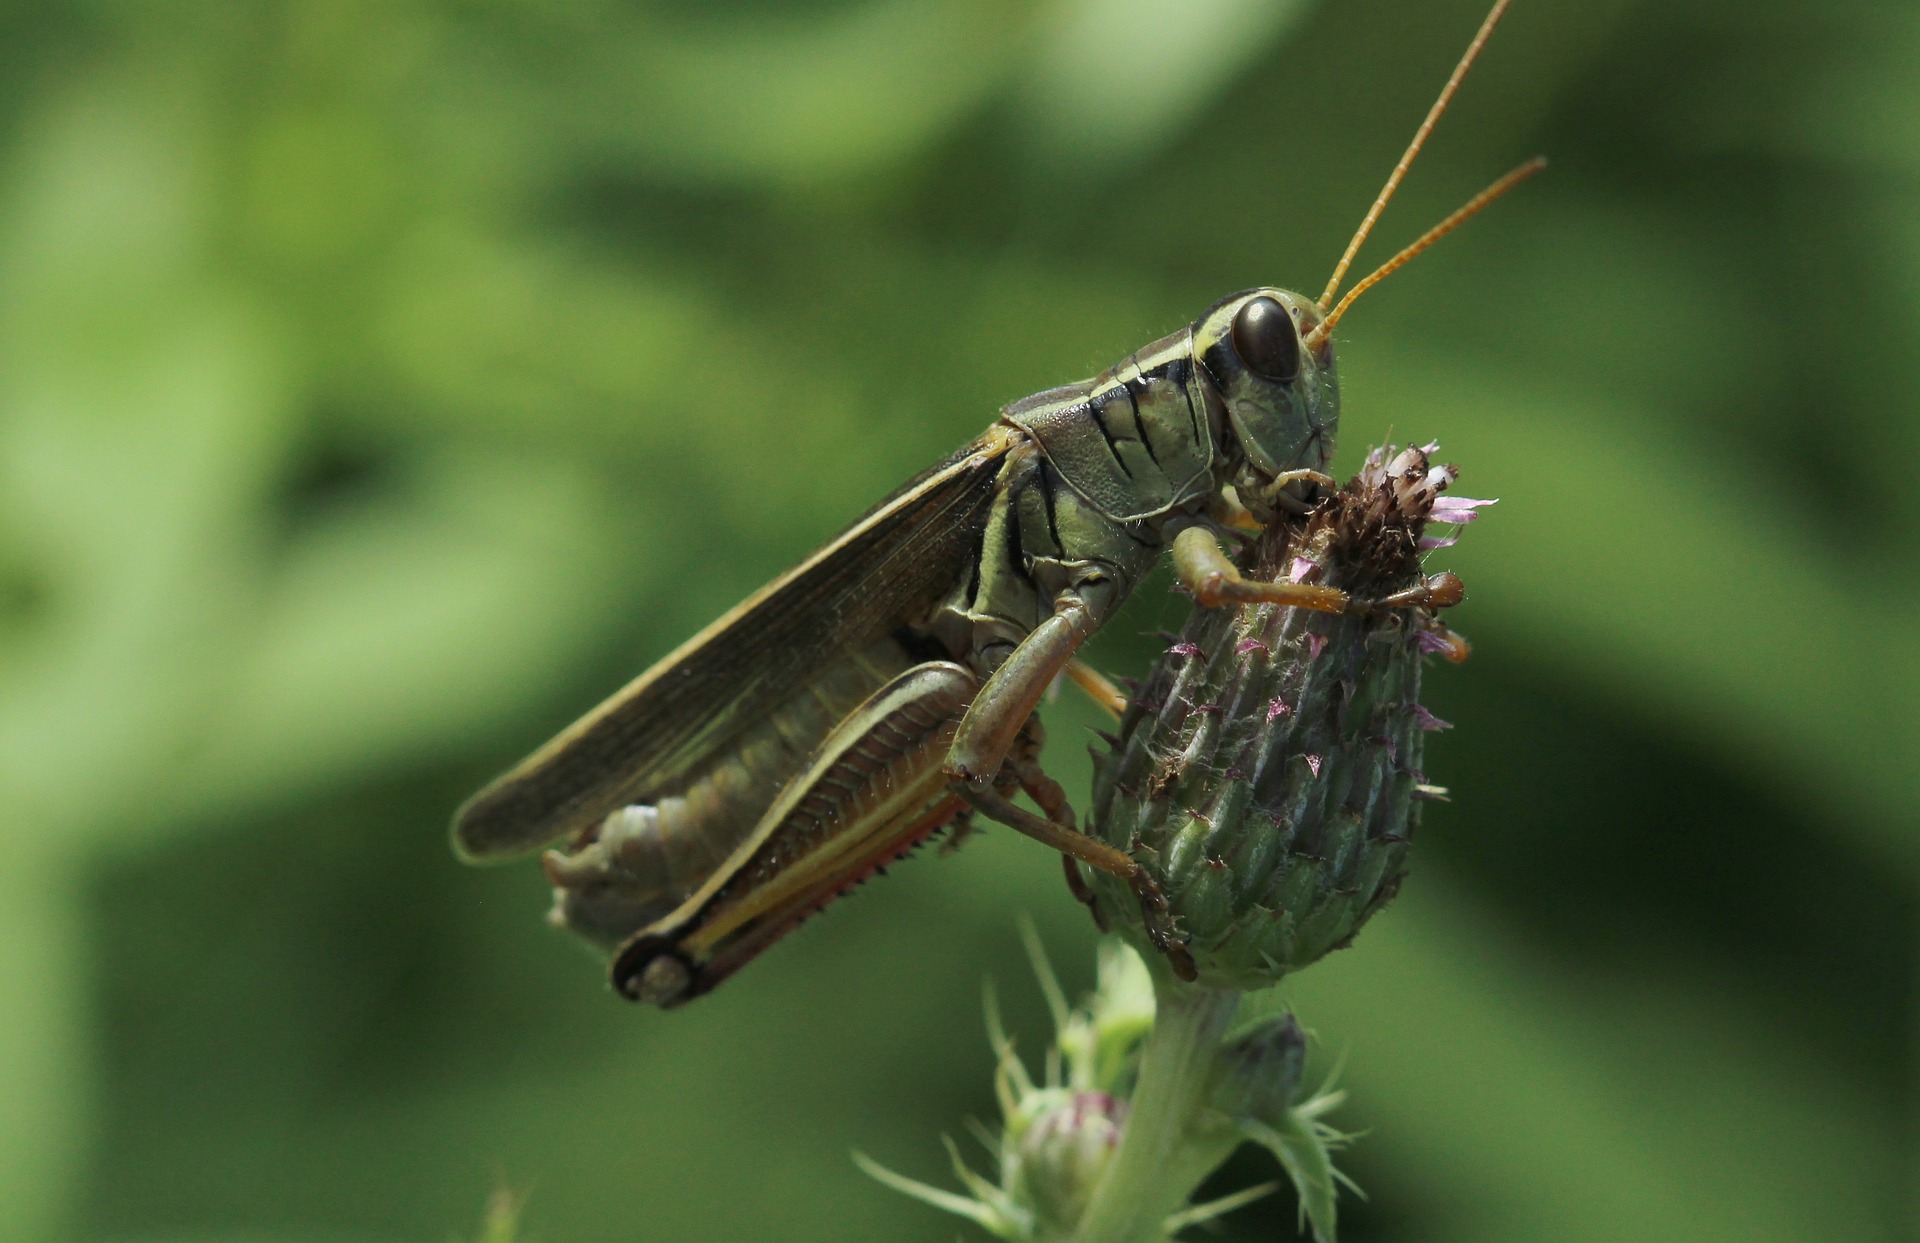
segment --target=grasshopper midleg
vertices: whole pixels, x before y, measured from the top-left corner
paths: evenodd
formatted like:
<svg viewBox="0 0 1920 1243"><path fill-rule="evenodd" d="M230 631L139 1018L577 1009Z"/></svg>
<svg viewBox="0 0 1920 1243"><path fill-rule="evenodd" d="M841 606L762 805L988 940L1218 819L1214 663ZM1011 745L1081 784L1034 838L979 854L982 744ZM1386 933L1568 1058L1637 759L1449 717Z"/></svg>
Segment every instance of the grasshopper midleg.
<svg viewBox="0 0 1920 1243"><path fill-rule="evenodd" d="M1039 758L1045 735L1038 715L1033 716L1007 761L1024 793L1054 822L1072 828L1076 822L1063 787L1040 767ZM1096 671L1076 660L1069 667L1069 675L1119 721L1127 706L1118 688ZM1101 932L1107 931L1106 918L1096 903L1094 891L1084 880L1074 854L1060 853L1065 881L1074 898L1089 910ZM1152 912L1165 906L1148 908L1153 937L1172 941L1171 932L1162 921L1152 920Z"/></svg>
<svg viewBox="0 0 1920 1243"><path fill-rule="evenodd" d="M1129 854L1079 832L1064 790L1040 765L1039 756L1045 733L1036 714L1023 727L991 793L972 783L956 783L955 788L975 809L1060 852L1069 891L1101 920L1093 895L1077 868L1081 862L1128 882L1140 904L1149 936L1182 978L1193 979L1193 964L1172 927L1166 899L1154 877ZM1036 817L1000 795L1002 790L1016 787L1030 798L1046 818Z"/></svg>
<svg viewBox="0 0 1920 1243"><path fill-rule="evenodd" d="M470 861L503 859L565 841L545 857L559 921L614 953L613 980L622 995L671 1006L708 990L804 918L924 839L978 810L1060 850L1076 892L1084 892L1075 859L1129 880L1177 968L1183 951L1161 918L1154 878L1126 853L1081 835L1062 791L1037 768L1035 710L1051 685L1170 547L1179 579L1204 606L1265 602L1331 611L1412 606L1451 598L1459 586L1442 577L1384 601L1355 601L1323 585L1248 582L1220 546L1223 529L1270 523L1302 510L1331 458L1341 404L1331 331L1359 294L1542 166L1535 160L1507 175L1333 302L1346 268L1508 2L1498 0L1317 299L1271 287L1238 292L1097 376L1010 403L983 434L888 497L802 564L764 587L477 794L455 816L455 850ZM1008 797L1022 789L1046 814L1034 816Z"/></svg>
<svg viewBox="0 0 1920 1243"><path fill-rule="evenodd" d="M1012 748L1014 738L1039 705L1041 698L1068 666L1082 644L1095 628L1092 612L1081 600L1069 598L995 669L962 720L946 765L948 772L962 783L975 784L996 774Z"/></svg>
<svg viewBox="0 0 1920 1243"><path fill-rule="evenodd" d="M1067 668L1067 676L1079 689L1116 722L1122 718L1127 706L1126 696L1116 684L1097 669L1076 658Z"/></svg>

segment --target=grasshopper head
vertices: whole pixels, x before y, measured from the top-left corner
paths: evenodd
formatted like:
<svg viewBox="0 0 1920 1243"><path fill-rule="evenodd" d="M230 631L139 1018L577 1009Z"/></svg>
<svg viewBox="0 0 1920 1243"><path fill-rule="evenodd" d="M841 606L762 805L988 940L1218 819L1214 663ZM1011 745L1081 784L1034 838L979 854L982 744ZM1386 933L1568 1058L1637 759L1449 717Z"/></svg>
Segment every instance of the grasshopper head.
<svg viewBox="0 0 1920 1243"><path fill-rule="evenodd" d="M1215 305L1193 325L1194 353L1209 388L1223 409L1237 448L1238 471L1233 478L1244 502L1254 505L1261 486L1289 470L1324 470L1332 454L1339 415L1339 392L1331 340L1323 339L1315 349L1302 343L1324 318L1314 301L1301 295L1272 287L1234 294Z"/></svg>

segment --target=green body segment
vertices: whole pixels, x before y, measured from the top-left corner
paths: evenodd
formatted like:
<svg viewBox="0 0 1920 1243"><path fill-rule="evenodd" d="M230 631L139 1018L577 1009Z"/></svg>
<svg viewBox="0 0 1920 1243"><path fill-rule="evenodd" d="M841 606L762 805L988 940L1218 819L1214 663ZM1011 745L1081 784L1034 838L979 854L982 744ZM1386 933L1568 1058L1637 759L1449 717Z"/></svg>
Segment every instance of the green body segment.
<svg viewBox="0 0 1920 1243"><path fill-rule="evenodd" d="M1220 511L1229 484L1254 502L1278 470L1321 467L1330 451L1338 404L1329 350L1280 382L1252 371L1236 353L1235 328L1246 305L1265 298L1286 307L1297 335L1318 322L1310 301L1277 290L1259 290L1225 299L1192 325L1139 351L1096 378L1014 402L982 437L895 494L795 570L761 591L474 798L455 821L456 846L469 858L501 857L569 837L545 862L558 891L555 918L615 954L615 982L627 995L670 1006L707 990L805 916L963 811L947 780L967 739L994 739L979 777L993 777L1032 705L1079 640L1108 620L1181 529ZM1008 660L1041 629L1052 635L1047 660ZM1072 642L1042 624L1072 616ZM1019 677L991 677L1004 664Z"/></svg>
<svg viewBox="0 0 1920 1243"><path fill-rule="evenodd" d="M1122 522L1150 520L1203 507L1217 489L1213 475L1219 406L1209 398L1194 365L1192 326L1144 348L1094 380L1038 394L1006 408L1002 417L1031 434L1062 478L1104 516Z"/></svg>

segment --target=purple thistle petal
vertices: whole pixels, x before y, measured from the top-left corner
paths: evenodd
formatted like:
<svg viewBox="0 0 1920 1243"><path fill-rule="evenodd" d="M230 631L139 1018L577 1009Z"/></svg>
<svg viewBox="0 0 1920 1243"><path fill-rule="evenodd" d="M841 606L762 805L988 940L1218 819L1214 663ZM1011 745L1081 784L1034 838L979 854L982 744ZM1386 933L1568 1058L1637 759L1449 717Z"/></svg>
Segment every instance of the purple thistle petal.
<svg viewBox="0 0 1920 1243"><path fill-rule="evenodd" d="M1498 498L1481 499L1444 496L1435 500L1430 516L1430 521L1455 524L1464 524L1476 519L1478 509L1496 503Z"/></svg>
<svg viewBox="0 0 1920 1243"><path fill-rule="evenodd" d="M1313 775L1317 777L1321 770L1323 762L1323 758L1318 755L1308 754L1304 758Z"/></svg>
<svg viewBox="0 0 1920 1243"><path fill-rule="evenodd" d="M1291 708L1285 702L1283 698L1275 697L1269 703L1266 714L1266 721L1270 723L1279 717L1290 712Z"/></svg>
<svg viewBox="0 0 1920 1243"><path fill-rule="evenodd" d="M1427 443L1420 447L1420 452L1430 456L1435 453L1440 449L1440 442L1436 440Z"/></svg>
<svg viewBox="0 0 1920 1243"><path fill-rule="evenodd" d="M1326 647L1327 643L1326 637L1316 632L1309 632L1304 636L1308 649L1308 660L1316 659Z"/></svg>
<svg viewBox="0 0 1920 1243"><path fill-rule="evenodd" d="M1257 639L1247 638L1239 642L1235 648L1235 654L1244 656L1254 651L1265 653L1270 651L1266 644Z"/></svg>
<svg viewBox="0 0 1920 1243"><path fill-rule="evenodd" d="M1415 704L1412 710L1415 722L1423 731L1432 732L1447 730L1453 728L1452 724L1441 719L1434 715L1422 705Z"/></svg>
<svg viewBox="0 0 1920 1243"><path fill-rule="evenodd" d="M1420 651L1427 653L1442 653L1454 650L1453 646L1442 634L1430 629L1422 629L1415 634L1415 642Z"/></svg>
<svg viewBox="0 0 1920 1243"><path fill-rule="evenodd" d="M1430 551L1450 547L1456 544L1459 538L1457 533L1451 533L1444 536L1421 536L1418 541L1418 548L1422 551Z"/></svg>
<svg viewBox="0 0 1920 1243"><path fill-rule="evenodd" d="M1295 556L1289 569L1288 580L1294 583L1303 582L1307 576L1319 568L1319 563L1305 556Z"/></svg>

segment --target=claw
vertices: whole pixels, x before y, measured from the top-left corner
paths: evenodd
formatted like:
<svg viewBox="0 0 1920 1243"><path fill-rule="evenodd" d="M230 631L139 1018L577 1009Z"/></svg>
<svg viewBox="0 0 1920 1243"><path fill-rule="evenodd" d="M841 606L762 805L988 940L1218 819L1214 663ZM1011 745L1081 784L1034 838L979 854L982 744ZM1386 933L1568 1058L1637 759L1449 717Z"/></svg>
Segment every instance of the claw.
<svg viewBox="0 0 1920 1243"><path fill-rule="evenodd" d="M1385 609L1423 607L1437 610L1455 606L1465 599L1464 582L1452 572L1443 572L1427 578L1419 584L1406 588L1374 601L1355 601L1348 606L1348 613L1367 613Z"/></svg>

